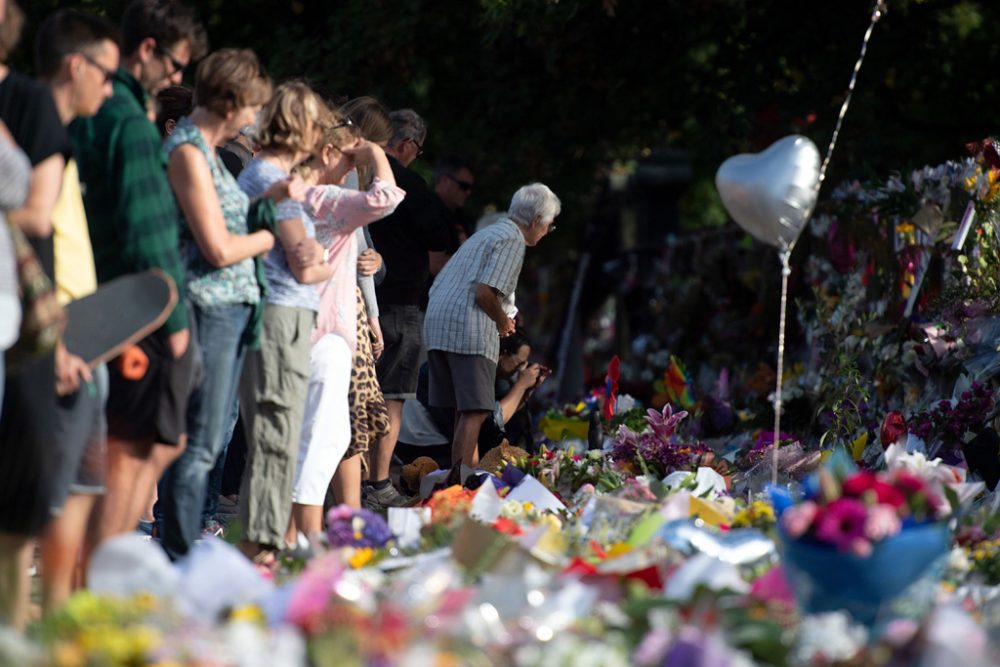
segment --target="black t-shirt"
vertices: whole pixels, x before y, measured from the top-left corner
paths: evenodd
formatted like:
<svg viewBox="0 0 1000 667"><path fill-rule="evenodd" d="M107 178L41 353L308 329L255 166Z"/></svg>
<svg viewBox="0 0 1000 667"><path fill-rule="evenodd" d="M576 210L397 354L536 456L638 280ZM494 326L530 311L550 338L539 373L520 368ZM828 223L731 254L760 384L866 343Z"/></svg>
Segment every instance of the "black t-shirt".
<svg viewBox="0 0 1000 667"><path fill-rule="evenodd" d="M72 153L72 144L57 112L50 90L41 83L11 69L8 74L0 83L0 118L7 126L16 143L27 156L33 168L54 154L61 154L68 159ZM54 275L54 260L51 236L45 239L28 237L41 263L50 278Z"/></svg>
<svg viewBox="0 0 1000 667"><path fill-rule="evenodd" d="M29 159L33 167L53 155L58 153L67 157L71 155L71 143L67 132L60 119L50 90L39 82L12 69L0 83L0 118L8 127L15 141Z"/></svg>
<svg viewBox="0 0 1000 667"><path fill-rule="evenodd" d="M398 186L406 192L406 196L393 214L368 226L375 247L383 257L386 268L386 278L376 289L379 305L419 305L429 279L429 266L428 251L447 252L449 245L449 231L446 222L440 218L440 209L436 197L419 175L403 166L393 157L389 156L390 165Z"/></svg>

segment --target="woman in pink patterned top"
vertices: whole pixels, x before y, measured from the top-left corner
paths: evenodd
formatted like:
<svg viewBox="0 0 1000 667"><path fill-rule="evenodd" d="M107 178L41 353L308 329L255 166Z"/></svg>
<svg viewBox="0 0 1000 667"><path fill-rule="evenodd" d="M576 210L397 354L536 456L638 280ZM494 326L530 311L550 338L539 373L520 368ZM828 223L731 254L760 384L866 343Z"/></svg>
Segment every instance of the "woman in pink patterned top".
<svg viewBox="0 0 1000 667"><path fill-rule="evenodd" d="M338 147L336 131L353 127L348 118L332 112L334 116L327 125L314 156L306 166L306 180L317 183L307 191L304 206L315 220L317 241L326 249L328 263L333 267L332 277L320 287L320 305L312 340L309 385L299 451L293 498L292 522L286 540L294 544L300 532L309 536L322 530L322 511L327 489L339 465L337 501L360 506L361 456L357 454L344 458L351 443L348 392L357 339L357 250L356 229L391 214L406 194L397 186L384 153L376 144L358 138ZM370 187L363 192L338 186L355 165L370 165L375 175Z"/></svg>

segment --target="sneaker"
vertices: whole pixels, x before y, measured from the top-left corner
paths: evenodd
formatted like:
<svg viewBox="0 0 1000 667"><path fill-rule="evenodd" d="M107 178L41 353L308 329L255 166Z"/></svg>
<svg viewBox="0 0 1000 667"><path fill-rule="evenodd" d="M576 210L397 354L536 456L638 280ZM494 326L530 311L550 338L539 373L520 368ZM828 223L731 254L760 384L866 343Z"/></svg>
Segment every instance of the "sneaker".
<svg viewBox="0 0 1000 667"><path fill-rule="evenodd" d="M362 507L369 510L379 512L384 512L390 507L406 507L412 504L413 500L411 497L402 495L396 489L391 483L383 489L377 489L371 485L366 485L362 487Z"/></svg>
<svg viewBox="0 0 1000 667"><path fill-rule="evenodd" d="M202 538L213 536L221 539L224 538L224 526L219 522L215 520L209 520L204 526L201 533Z"/></svg>

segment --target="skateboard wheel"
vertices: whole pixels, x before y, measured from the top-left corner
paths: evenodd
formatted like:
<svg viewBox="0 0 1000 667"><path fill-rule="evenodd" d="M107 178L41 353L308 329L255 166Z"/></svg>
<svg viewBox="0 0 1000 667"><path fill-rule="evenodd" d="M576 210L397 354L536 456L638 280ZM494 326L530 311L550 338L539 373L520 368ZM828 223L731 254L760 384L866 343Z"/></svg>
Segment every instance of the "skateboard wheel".
<svg viewBox="0 0 1000 667"><path fill-rule="evenodd" d="M149 360L145 352L139 346L133 345L124 350L119 359L119 369L121 374L125 379L135 381L141 379L148 370Z"/></svg>

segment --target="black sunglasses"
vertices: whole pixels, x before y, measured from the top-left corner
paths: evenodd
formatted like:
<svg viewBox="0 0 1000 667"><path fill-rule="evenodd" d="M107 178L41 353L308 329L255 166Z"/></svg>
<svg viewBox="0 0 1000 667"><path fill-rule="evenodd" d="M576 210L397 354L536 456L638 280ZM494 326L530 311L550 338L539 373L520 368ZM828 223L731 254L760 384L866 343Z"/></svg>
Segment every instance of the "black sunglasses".
<svg viewBox="0 0 1000 667"><path fill-rule="evenodd" d="M461 180L449 174L445 175L456 184L462 191L466 192L470 192L474 187L474 183L469 182Z"/></svg>
<svg viewBox="0 0 1000 667"><path fill-rule="evenodd" d="M179 72L183 74L187 68L187 64L182 63L167 49L159 45L156 45L154 50L158 55L166 57L170 62L173 69L171 76Z"/></svg>
<svg viewBox="0 0 1000 667"><path fill-rule="evenodd" d="M86 62L96 68L102 73L105 84L110 83L113 79L116 71L106 68L84 52L80 52L81 57L83 57Z"/></svg>
<svg viewBox="0 0 1000 667"><path fill-rule="evenodd" d="M424 151L423 150L422 144L414 139L411 138L410 141L411 141L416 145L418 149L417 156L418 156L422 155Z"/></svg>

